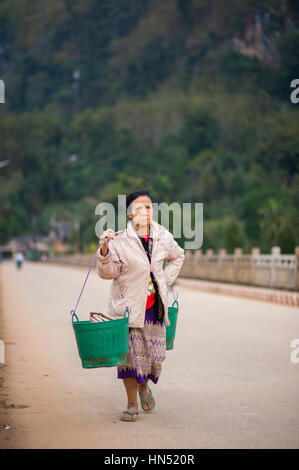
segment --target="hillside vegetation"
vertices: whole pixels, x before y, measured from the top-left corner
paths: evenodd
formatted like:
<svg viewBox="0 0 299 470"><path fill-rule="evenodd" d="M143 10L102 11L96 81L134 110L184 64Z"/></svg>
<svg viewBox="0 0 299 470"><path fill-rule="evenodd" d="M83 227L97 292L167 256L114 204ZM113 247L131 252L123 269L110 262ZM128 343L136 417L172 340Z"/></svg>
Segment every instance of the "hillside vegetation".
<svg viewBox="0 0 299 470"><path fill-rule="evenodd" d="M1 0L0 5L0 78L5 81L6 103L0 105L0 161L9 160L9 165L0 168L0 244L20 234L45 234L51 229L51 218L80 220L80 249L85 252L96 239L94 228L98 218L93 212L100 201L117 202L117 195L138 188L149 188L156 202L204 202L204 229L203 248L225 248L230 252L237 246L248 252L252 246L259 246L264 253L278 244L284 253L292 253L299 242L298 206L299 202L299 106L290 101L290 82L299 76L299 19L295 1L213 0Z"/></svg>

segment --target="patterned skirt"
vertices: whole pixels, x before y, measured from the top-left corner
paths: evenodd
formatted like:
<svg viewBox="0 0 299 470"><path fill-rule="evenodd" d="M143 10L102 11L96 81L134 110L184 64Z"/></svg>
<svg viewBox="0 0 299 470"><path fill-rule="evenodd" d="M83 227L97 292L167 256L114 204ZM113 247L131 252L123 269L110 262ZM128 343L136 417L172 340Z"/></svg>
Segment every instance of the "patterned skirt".
<svg viewBox="0 0 299 470"><path fill-rule="evenodd" d="M156 318L154 307L151 307L145 311L145 320L143 328L130 328L129 333L128 348L127 363L117 366L117 377L121 379L129 377L136 377L138 383L144 383L148 379L152 380L156 385L161 374L162 364L166 356L166 329L163 320L156 323L155 316Z"/></svg>

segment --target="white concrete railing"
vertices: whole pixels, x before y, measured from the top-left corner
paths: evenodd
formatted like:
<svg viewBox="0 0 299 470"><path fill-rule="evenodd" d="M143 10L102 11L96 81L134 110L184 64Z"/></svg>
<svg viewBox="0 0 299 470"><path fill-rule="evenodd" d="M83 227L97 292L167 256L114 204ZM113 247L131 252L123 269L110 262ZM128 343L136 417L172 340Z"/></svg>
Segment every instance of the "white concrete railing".
<svg viewBox="0 0 299 470"><path fill-rule="evenodd" d="M294 255L280 255L280 247L273 247L270 254L260 254L258 248L253 248L251 255L243 255L241 249L236 248L233 254L227 254L225 250L219 250L219 254L213 254L213 250L207 250L207 254L202 254L201 250L198 250L194 253L186 252L186 258L179 276L190 278L234 283L239 284L246 284L274 288L281 288L299 290L299 247L296 247Z"/></svg>
<svg viewBox="0 0 299 470"><path fill-rule="evenodd" d="M202 254L200 249L193 254L187 250L184 252L186 257L182 268L180 272L180 277L243 284L273 288L278 288L294 290L299 290L299 247L295 247L295 255L280 255L280 247L273 247L270 254L260 254L259 248L253 248L250 255L246 255L242 254L242 250L238 248L234 249L234 254L227 254L223 248L215 255L212 250L207 250L207 254ZM92 258L92 254L77 254L73 255L66 255L49 258L48 262L86 266L90 265Z"/></svg>

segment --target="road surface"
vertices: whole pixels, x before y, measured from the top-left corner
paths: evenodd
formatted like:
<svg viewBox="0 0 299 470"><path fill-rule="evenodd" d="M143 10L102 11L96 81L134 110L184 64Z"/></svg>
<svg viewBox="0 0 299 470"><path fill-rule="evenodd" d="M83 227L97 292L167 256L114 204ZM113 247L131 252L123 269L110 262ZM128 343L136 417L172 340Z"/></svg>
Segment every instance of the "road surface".
<svg viewBox="0 0 299 470"><path fill-rule="evenodd" d="M299 364L291 361L291 341L299 336L299 308L184 289L179 289L180 313L174 350L167 353L159 383L151 387L157 403L155 411L151 414L140 413L139 420L129 424L118 419L126 405L126 397L122 381L116 378L116 368L83 369L78 356L69 311L74 306L85 277L87 269L26 262L22 270L17 271L13 262L2 262L0 267L2 303L0 335L5 345L5 364L0 367L0 448L14 449L45 448L165 449L240 448L299 448ZM87 283L78 311L80 320L88 320L89 311L105 311L110 281L100 279L93 271Z"/></svg>

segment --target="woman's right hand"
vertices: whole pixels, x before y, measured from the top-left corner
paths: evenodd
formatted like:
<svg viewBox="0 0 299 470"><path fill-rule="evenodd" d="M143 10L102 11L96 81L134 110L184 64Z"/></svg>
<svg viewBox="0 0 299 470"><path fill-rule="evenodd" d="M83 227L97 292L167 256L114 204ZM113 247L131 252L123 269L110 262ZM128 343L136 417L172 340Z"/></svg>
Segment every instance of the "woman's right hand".
<svg viewBox="0 0 299 470"><path fill-rule="evenodd" d="M101 248L100 249L101 254L105 256L107 255L109 241L115 237L115 233L113 229L108 229L104 231L100 238L99 243Z"/></svg>

